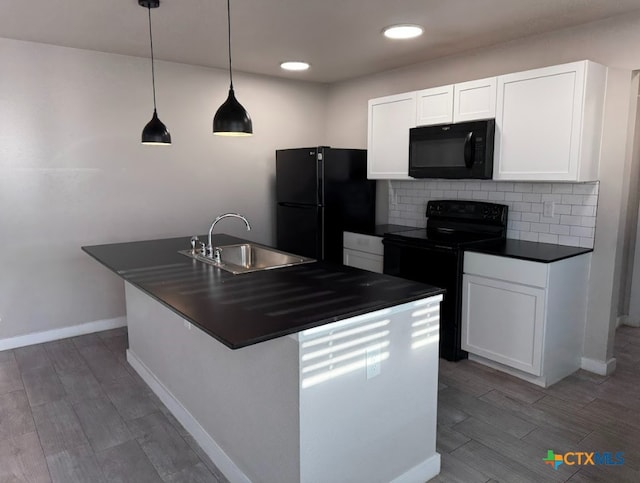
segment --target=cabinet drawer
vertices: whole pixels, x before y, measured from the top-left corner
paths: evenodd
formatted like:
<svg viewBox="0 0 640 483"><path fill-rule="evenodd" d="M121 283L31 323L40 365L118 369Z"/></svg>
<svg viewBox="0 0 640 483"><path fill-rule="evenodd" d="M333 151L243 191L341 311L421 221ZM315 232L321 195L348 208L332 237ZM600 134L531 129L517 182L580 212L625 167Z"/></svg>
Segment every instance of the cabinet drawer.
<svg viewBox="0 0 640 483"><path fill-rule="evenodd" d="M547 286L548 272L548 264L492 255L469 252L465 252L464 257L464 273L469 274L492 278L505 281L544 288Z"/></svg>
<svg viewBox="0 0 640 483"><path fill-rule="evenodd" d="M343 261L344 265L370 271L378 273L383 273L383 255L376 255L360 251L345 248L343 252Z"/></svg>
<svg viewBox="0 0 640 483"><path fill-rule="evenodd" d="M373 236L349 232L343 232L343 247L368 253L382 256L384 252L382 241L382 237Z"/></svg>

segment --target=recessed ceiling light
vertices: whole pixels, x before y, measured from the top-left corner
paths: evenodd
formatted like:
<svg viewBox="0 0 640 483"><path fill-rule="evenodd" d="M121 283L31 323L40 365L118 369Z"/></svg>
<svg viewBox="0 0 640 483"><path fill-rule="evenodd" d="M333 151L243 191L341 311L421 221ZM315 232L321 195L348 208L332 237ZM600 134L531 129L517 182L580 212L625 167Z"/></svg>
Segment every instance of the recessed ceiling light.
<svg viewBox="0 0 640 483"><path fill-rule="evenodd" d="M285 61L280 64L280 67L285 70L292 71L303 71L309 69L310 65L309 63L300 61Z"/></svg>
<svg viewBox="0 0 640 483"><path fill-rule="evenodd" d="M388 27L383 30L383 34L388 38L395 39L407 39L414 38L419 36L423 34L423 29L420 25L406 24L399 25L395 25Z"/></svg>

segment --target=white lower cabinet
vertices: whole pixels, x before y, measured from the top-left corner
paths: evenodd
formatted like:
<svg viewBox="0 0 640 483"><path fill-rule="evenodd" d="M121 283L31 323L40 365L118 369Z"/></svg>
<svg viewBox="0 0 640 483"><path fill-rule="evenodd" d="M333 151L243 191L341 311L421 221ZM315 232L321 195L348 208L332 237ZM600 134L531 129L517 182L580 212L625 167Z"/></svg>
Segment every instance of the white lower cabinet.
<svg viewBox="0 0 640 483"><path fill-rule="evenodd" d="M586 315L587 290L590 254L581 255L551 263L542 263L484 254L467 252L464 261L462 322L462 348L470 353L469 358L512 374L544 387L551 385L580 368Z"/></svg>
<svg viewBox="0 0 640 483"><path fill-rule="evenodd" d="M343 232L343 264L349 266L378 273L383 273L383 252L382 237L361 234L350 232Z"/></svg>

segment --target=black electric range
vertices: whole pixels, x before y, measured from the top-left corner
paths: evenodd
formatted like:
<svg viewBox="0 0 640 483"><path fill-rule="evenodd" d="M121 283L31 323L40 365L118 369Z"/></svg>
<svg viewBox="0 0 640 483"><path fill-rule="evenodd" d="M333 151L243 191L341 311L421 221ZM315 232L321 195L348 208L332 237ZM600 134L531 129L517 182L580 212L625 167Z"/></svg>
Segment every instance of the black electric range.
<svg viewBox="0 0 640 483"><path fill-rule="evenodd" d="M383 239L384 249L384 273L444 288L446 292L441 308L440 357L454 361L466 358L468 354L461 349L461 318L463 259L464 249L473 246L502 243L506 237L508 210L506 205L478 201L456 200L436 200L428 202L426 211L427 227L422 229L385 234Z"/></svg>

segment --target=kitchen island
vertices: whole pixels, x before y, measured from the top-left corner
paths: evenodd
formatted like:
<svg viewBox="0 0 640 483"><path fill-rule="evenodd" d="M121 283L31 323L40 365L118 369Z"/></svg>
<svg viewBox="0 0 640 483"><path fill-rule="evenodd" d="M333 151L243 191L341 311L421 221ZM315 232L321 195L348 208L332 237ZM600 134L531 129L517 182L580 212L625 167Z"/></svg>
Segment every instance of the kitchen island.
<svg viewBox="0 0 640 483"><path fill-rule="evenodd" d="M439 456L435 450L440 289L413 282L336 265L319 262L237 276L177 253L188 246L188 237L84 247L85 251L124 279L130 347L127 354L129 362L192 435L231 482L423 482L439 473ZM223 245L244 241L227 235L216 235L213 243Z"/></svg>

